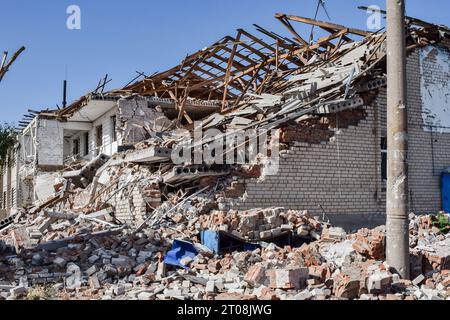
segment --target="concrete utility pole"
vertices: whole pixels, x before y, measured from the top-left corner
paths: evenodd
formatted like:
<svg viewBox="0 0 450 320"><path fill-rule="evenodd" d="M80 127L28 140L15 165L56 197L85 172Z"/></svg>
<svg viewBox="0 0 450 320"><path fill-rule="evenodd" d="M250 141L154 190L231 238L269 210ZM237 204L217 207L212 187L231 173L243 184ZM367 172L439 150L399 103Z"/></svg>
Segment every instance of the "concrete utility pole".
<svg viewBox="0 0 450 320"><path fill-rule="evenodd" d="M406 50L405 27L405 0L387 0L387 74L388 79L387 123L388 149L388 171L387 194L387 263L398 272L401 277L409 279L410 275L409 255L408 186L408 165L407 161L408 145L406 78Z"/></svg>

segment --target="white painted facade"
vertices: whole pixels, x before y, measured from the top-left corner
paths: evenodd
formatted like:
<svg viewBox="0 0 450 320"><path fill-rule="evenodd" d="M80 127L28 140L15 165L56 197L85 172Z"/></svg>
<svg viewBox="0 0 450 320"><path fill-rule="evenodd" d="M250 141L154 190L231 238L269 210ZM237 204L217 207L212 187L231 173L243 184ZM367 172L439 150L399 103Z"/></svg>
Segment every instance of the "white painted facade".
<svg viewBox="0 0 450 320"><path fill-rule="evenodd" d="M419 52L421 79L422 105L422 116L424 124L424 130L429 132L434 131L442 133L450 133L450 49L446 47L436 46L429 46L421 49Z"/></svg>

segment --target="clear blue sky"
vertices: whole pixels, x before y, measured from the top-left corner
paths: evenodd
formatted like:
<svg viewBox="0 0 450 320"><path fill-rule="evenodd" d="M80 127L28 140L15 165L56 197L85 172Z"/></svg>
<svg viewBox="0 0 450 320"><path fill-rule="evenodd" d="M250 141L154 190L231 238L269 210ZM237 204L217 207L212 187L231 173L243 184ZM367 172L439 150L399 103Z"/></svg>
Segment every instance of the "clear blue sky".
<svg viewBox="0 0 450 320"><path fill-rule="evenodd" d="M175 66L189 53L193 53L241 27L251 29L253 23L289 35L273 16L276 12L313 17L317 0L133 0L122 1L101 0L0 0L0 50L13 51L24 45L28 48L15 64L0 85L0 122L18 122L27 109L53 108L62 101L62 81L66 76L69 82L69 103L94 89L101 77L108 73L113 80L106 89L120 88L133 78L137 70L150 74ZM367 15L364 11L358 10L356 6L376 4L385 9L385 0L327 0L327 6L333 22L365 29ZM450 25L450 2L441 0L407 0L407 14L436 23ZM72 4L80 5L81 10L82 30L68 30L66 26L66 8ZM326 15L321 11L319 18L327 21Z"/></svg>

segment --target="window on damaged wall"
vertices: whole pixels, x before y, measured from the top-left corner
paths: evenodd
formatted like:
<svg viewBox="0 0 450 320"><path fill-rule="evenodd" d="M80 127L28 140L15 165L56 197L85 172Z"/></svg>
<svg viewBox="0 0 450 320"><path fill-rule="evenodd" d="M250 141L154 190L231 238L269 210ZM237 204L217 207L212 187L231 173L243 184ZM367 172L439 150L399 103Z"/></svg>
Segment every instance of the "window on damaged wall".
<svg viewBox="0 0 450 320"><path fill-rule="evenodd" d="M387 147L387 139L388 138L385 137L381 138L381 142L380 146L381 152L381 177L383 182L386 183L387 183L387 154L388 156Z"/></svg>
<svg viewBox="0 0 450 320"><path fill-rule="evenodd" d="M84 156L90 155L89 154L89 132L86 132L84 135Z"/></svg>
<svg viewBox="0 0 450 320"><path fill-rule="evenodd" d="M80 139L78 138L74 140L73 141L73 155L76 157L80 156Z"/></svg>
<svg viewBox="0 0 450 320"><path fill-rule="evenodd" d="M103 126L101 125L97 127L96 128L96 149L97 155L101 153L101 151L103 144Z"/></svg>
<svg viewBox="0 0 450 320"><path fill-rule="evenodd" d="M116 116L112 116L111 119L111 132L112 142L116 142L117 140L117 133L116 128L117 122L117 118Z"/></svg>

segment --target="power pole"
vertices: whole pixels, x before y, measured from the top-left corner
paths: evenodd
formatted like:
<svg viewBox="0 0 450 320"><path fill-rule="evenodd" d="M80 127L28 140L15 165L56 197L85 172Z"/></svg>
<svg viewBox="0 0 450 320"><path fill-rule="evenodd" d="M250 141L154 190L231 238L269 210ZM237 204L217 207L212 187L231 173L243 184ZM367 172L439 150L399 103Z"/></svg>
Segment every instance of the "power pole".
<svg viewBox="0 0 450 320"><path fill-rule="evenodd" d="M387 261L390 267L394 268L402 278L409 279L410 275L409 254L409 246L408 169L408 144L407 111L406 66L405 7L405 0L387 0L387 73L388 83L387 120L388 152L387 212Z"/></svg>

